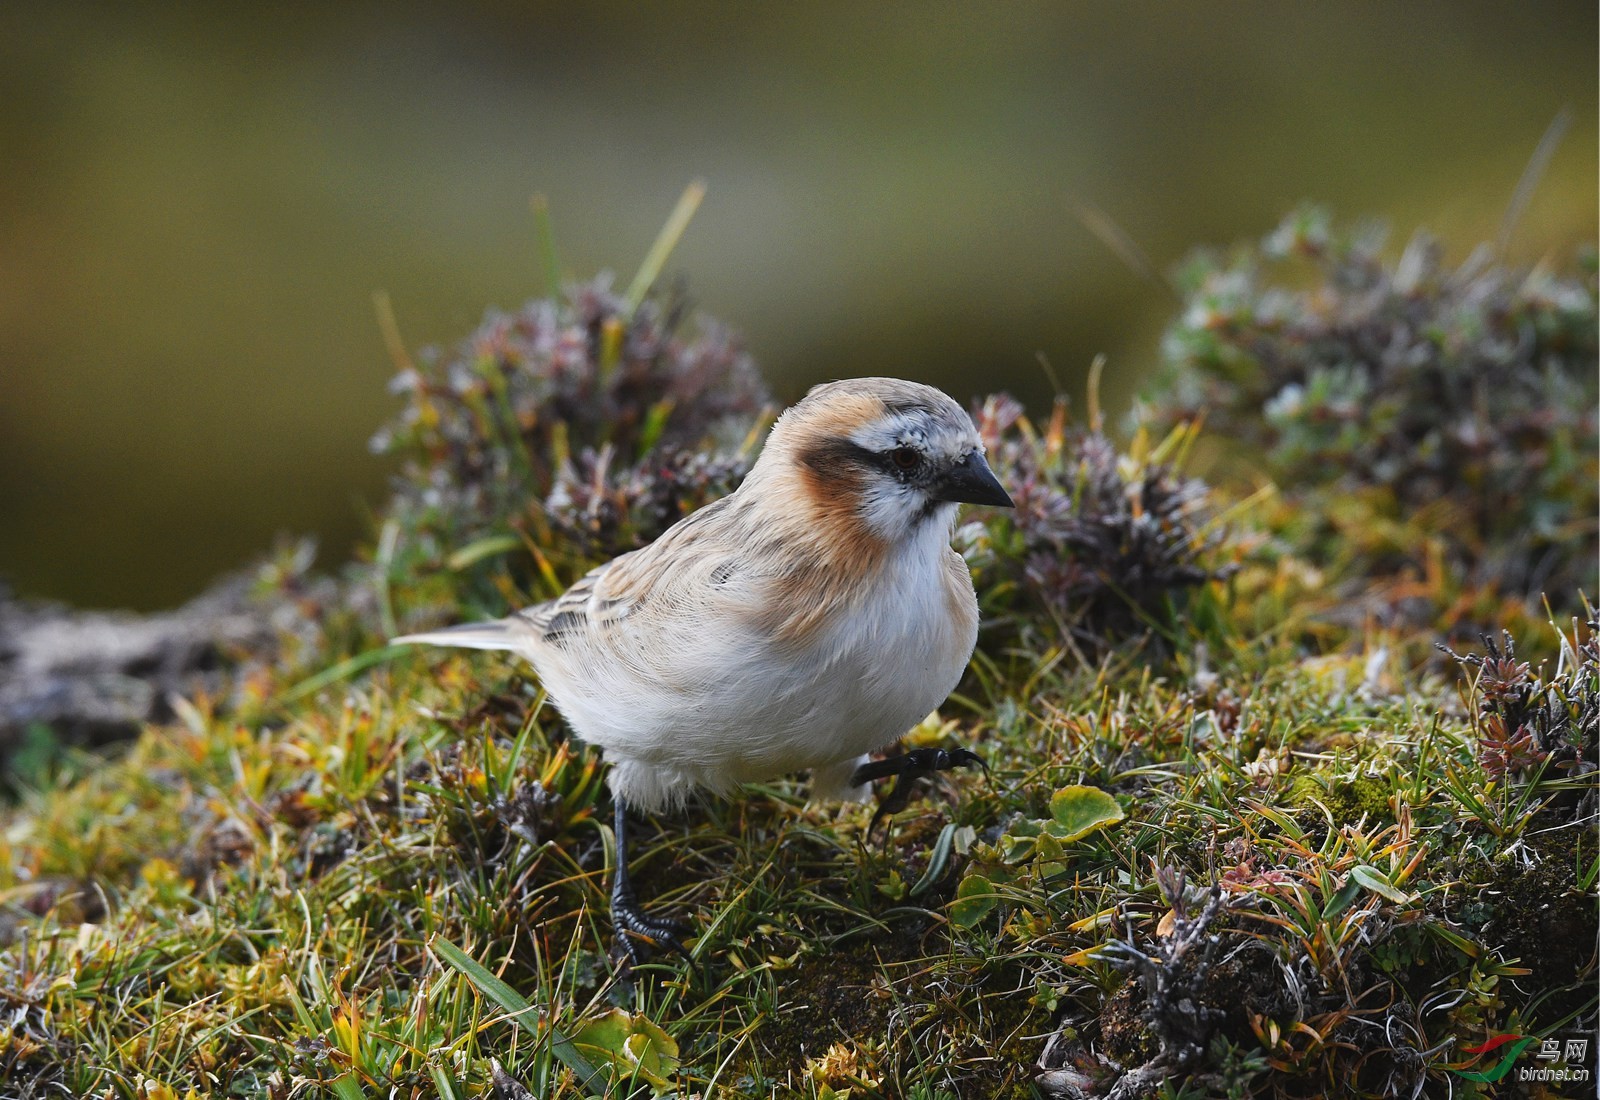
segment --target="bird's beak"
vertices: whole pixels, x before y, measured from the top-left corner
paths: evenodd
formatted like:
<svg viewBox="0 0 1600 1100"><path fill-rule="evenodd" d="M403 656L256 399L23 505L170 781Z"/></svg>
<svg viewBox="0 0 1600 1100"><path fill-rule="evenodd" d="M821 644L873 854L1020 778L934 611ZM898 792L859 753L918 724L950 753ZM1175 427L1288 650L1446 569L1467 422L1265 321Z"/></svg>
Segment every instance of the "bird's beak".
<svg viewBox="0 0 1600 1100"><path fill-rule="evenodd" d="M932 488L932 494L936 500L1013 508L1014 503L979 452L973 451L957 464L939 476Z"/></svg>

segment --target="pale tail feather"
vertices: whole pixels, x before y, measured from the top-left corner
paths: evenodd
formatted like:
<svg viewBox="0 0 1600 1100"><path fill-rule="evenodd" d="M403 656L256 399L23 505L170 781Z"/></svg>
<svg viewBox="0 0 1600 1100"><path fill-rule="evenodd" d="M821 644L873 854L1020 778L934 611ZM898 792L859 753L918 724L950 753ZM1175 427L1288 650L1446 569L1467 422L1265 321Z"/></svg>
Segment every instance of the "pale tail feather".
<svg viewBox="0 0 1600 1100"><path fill-rule="evenodd" d="M437 630L403 636L390 640L392 645L415 643L487 650L520 650L528 636L526 624L510 619L462 624Z"/></svg>

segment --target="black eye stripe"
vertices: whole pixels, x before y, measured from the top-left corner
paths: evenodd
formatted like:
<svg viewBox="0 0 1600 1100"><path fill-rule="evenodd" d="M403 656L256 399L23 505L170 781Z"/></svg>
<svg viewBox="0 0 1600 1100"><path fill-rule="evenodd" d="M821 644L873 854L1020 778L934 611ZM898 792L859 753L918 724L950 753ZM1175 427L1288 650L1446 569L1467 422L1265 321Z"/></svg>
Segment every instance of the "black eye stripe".
<svg viewBox="0 0 1600 1100"><path fill-rule="evenodd" d="M849 476L853 472L871 469L902 480L916 475L927 469L927 458L918 447L906 445L897 446L884 451L876 451L846 439L833 439L815 445L800 453L800 461L822 476L836 479ZM904 466L897 463L896 456L902 452L909 453L916 461Z"/></svg>
<svg viewBox="0 0 1600 1100"><path fill-rule="evenodd" d="M807 466L823 477L841 477L868 468L880 468L879 455L846 439L831 439L814 445L801 452L799 458Z"/></svg>

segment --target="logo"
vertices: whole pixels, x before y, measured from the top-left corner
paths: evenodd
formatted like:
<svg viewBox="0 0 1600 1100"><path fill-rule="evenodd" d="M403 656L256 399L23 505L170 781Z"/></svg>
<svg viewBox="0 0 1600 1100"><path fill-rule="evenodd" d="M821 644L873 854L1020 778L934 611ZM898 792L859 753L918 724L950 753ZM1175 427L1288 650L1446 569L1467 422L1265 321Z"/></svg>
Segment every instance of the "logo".
<svg viewBox="0 0 1600 1100"><path fill-rule="evenodd" d="M1464 1053L1482 1056L1489 1055L1504 1048L1505 1052L1491 1069L1479 1071L1457 1069L1453 1071L1459 1076L1476 1082L1489 1083L1498 1081L1506 1076L1518 1056L1529 1046L1536 1041L1534 1037L1511 1034L1501 1034L1492 1036L1480 1046L1462 1048Z"/></svg>
<svg viewBox="0 0 1600 1100"><path fill-rule="evenodd" d="M1505 1078L1511 1071L1519 1056L1537 1041L1540 1045L1536 1058L1541 1063L1562 1062L1560 1066L1549 1064L1519 1067L1515 1080L1522 1082L1587 1082L1591 1071L1584 1064L1588 1053L1588 1038L1543 1038L1513 1034L1495 1034L1480 1045L1461 1048L1463 1053L1476 1056L1480 1066L1484 1066L1493 1058L1493 1063L1485 1068L1469 1069L1454 1066L1448 1067L1455 1076L1481 1083L1493 1083Z"/></svg>

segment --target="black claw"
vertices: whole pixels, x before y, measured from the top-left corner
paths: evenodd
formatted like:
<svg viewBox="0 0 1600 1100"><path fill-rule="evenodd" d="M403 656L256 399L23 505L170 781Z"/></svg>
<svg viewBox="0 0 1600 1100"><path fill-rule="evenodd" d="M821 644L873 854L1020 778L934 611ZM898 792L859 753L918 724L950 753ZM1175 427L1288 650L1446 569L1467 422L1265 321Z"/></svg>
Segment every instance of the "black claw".
<svg viewBox="0 0 1600 1100"><path fill-rule="evenodd" d="M611 897L611 912L614 933L631 965L638 965L647 959L647 948L662 949L681 956L694 968L695 962L679 938L691 930L679 922L647 915L640 906L630 881L627 856L626 806L619 797L615 801L614 833L616 844L616 859Z"/></svg>
<svg viewBox="0 0 1600 1100"><path fill-rule="evenodd" d="M953 749L931 748L915 749L901 755L863 764L852 773L850 784L856 786L891 776L895 777L895 784L881 800L867 831L871 834L882 820L908 806L917 780L943 770L978 765L987 773L989 769L985 760L972 750L959 747Z"/></svg>
<svg viewBox="0 0 1600 1100"><path fill-rule="evenodd" d="M982 756L971 750L963 747L959 747L948 751L949 764L944 765L945 768L966 767L975 764L981 768L987 777L990 771L986 761Z"/></svg>
<svg viewBox="0 0 1600 1100"><path fill-rule="evenodd" d="M687 926L673 920L653 917L645 913L629 890L626 896L613 895L611 909L614 932L633 966L646 961L648 949L662 949L694 962L679 937L689 933Z"/></svg>

